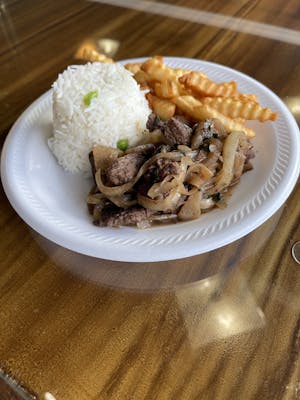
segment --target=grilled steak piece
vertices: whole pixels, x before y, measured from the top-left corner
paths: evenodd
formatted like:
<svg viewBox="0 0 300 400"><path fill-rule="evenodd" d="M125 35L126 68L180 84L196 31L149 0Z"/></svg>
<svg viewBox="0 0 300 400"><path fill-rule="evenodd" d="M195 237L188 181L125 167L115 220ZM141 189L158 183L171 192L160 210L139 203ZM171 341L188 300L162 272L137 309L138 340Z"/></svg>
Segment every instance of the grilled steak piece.
<svg viewBox="0 0 300 400"><path fill-rule="evenodd" d="M192 128L193 128L193 127L195 123L195 122L189 120L185 117L181 115L174 115L174 118L178 120L188 126Z"/></svg>
<svg viewBox="0 0 300 400"><path fill-rule="evenodd" d="M148 219L152 213L150 210L146 210L145 208L136 206L127 208L128 209L119 208L112 206L108 206L102 210L100 218L98 222L99 226L114 227L126 226L131 225L135 225L140 222Z"/></svg>
<svg viewBox="0 0 300 400"><path fill-rule="evenodd" d="M213 138L218 138L223 139L227 136L227 132L225 128L221 122L215 118L207 119L198 123L194 125L193 129L193 133L192 137L191 144L192 149L196 149L202 146L204 142L209 140Z"/></svg>
<svg viewBox="0 0 300 400"><path fill-rule="evenodd" d="M190 145L192 133L192 128L191 128L180 120L181 119L175 118L174 117L170 119L164 124L163 131L163 133L169 144L174 145Z"/></svg>
<svg viewBox="0 0 300 400"><path fill-rule="evenodd" d="M162 130L164 125L164 122L158 117L153 113L151 113L148 118L148 120L146 124L146 128L151 132L155 130L155 129L159 129Z"/></svg>
<svg viewBox="0 0 300 400"><path fill-rule="evenodd" d="M108 186L118 186L126 183L132 180L137 174L141 166L147 159L147 155L142 152L138 153L130 153L120 157L115 160L110 167L106 169L105 173Z"/></svg>

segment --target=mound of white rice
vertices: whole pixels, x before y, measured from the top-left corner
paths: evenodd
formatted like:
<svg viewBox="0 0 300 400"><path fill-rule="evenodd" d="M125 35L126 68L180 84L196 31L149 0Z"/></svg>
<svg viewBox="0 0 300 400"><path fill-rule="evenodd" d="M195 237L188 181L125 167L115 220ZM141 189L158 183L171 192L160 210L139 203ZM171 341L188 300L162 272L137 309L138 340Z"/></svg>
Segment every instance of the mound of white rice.
<svg viewBox="0 0 300 400"><path fill-rule="evenodd" d="M94 145L99 144L116 147L119 140L128 139L129 147L137 144L142 137L150 111L147 101L143 93L129 71L117 64L90 63L80 66L70 67L61 74L53 85L53 135L47 143L61 165L67 170L73 172L81 172L87 175L91 172L88 155ZM90 104L85 100L92 91L98 94L90 100Z"/></svg>

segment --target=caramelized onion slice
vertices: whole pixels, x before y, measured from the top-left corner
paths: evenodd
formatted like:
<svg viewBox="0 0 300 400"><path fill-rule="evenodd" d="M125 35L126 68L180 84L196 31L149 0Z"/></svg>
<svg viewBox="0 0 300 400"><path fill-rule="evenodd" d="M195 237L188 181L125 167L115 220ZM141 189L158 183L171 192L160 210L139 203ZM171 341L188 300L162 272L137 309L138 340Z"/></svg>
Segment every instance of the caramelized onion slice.
<svg viewBox="0 0 300 400"><path fill-rule="evenodd" d="M165 223L172 222L172 223L176 222L177 218L177 214L166 213L160 214L162 213L156 213L158 214L154 214L149 217L149 220L144 220L140 222L137 223L137 227L140 229L143 229L151 227L152 223L155 222L160 222Z"/></svg>
<svg viewBox="0 0 300 400"><path fill-rule="evenodd" d="M178 219L182 221L186 221L196 219L200 216L201 212L200 202L202 197L202 192L197 190L195 193L188 197L188 198L181 208L178 214Z"/></svg>
<svg viewBox="0 0 300 400"><path fill-rule="evenodd" d="M94 159L95 170L107 168L114 160L123 154L121 150L114 148L101 145L96 145L92 150L93 159Z"/></svg>
<svg viewBox="0 0 300 400"><path fill-rule="evenodd" d="M89 194L86 201L87 201L88 204L96 205L101 203L102 201L106 199L106 196L101 193L95 193L93 194Z"/></svg>
<svg viewBox="0 0 300 400"><path fill-rule="evenodd" d="M185 182L190 184L198 188L199 188L213 176L213 172L204 165L205 164L199 163L194 163L194 164L190 166L187 172Z"/></svg>
<svg viewBox="0 0 300 400"><path fill-rule="evenodd" d="M200 206L201 210L205 210L211 208L215 205L215 203L211 197L205 199L201 199L200 204Z"/></svg>
<svg viewBox="0 0 300 400"><path fill-rule="evenodd" d="M193 150L189 147L185 145L178 145L177 148L177 150L181 152L186 156L190 157L193 161L195 159L199 152L198 150Z"/></svg>
<svg viewBox="0 0 300 400"><path fill-rule="evenodd" d="M216 177L216 183L215 187L216 191L220 192L225 188L230 185L234 175L234 164L235 160L236 152L238 148L240 140L245 139L245 133L240 131L233 131L226 137L223 148L223 166L221 170Z"/></svg>
<svg viewBox="0 0 300 400"><path fill-rule="evenodd" d="M137 204L137 200L135 199L128 199L125 194L121 196L107 196L108 201L109 200L118 207L123 208L127 208L133 206Z"/></svg>
<svg viewBox="0 0 300 400"><path fill-rule="evenodd" d="M168 176L161 182L154 183L150 188L147 193L147 196L152 199L157 198L161 198L165 197L164 195L168 193L173 189L178 187L178 182L174 179L170 179L172 180L167 179L165 179L170 177Z"/></svg>
<svg viewBox="0 0 300 400"><path fill-rule="evenodd" d="M181 195L178 190L175 188L173 189L172 189L167 197L163 199L151 199L138 193L137 198L139 204L145 208L148 209L155 211L174 211L176 208Z"/></svg>
<svg viewBox="0 0 300 400"><path fill-rule="evenodd" d="M145 144L138 145L134 147L129 147L124 153L124 155L134 153L153 153L155 149L155 147L153 144L149 143Z"/></svg>

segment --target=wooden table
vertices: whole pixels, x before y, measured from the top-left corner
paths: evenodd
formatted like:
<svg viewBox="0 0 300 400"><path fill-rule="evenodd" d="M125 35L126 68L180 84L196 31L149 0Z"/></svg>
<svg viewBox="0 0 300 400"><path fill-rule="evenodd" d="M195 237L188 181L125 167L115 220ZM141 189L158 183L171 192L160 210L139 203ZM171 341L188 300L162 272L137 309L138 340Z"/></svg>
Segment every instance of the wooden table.
<svg viewBox="0 0 300 400"><path fill-rule="evenodd" d="M300 239L299 182L290 197L279 211L258 229L237 242L207 254L170 262L135 264L91 259L64 249L43 238L29 228L16 213L1 189L0 292L0 363L2 378L0 385L0 399L43 397L48 391L58 400L118 399L127 400L300 400L300 267L291 256L292 245ZM0 112L1 146L13 122L28 105L49 88L60 72L67 66L78 62L78 51L85 45L106 52L116 60L157 54L189 57L217 62L247 73L269 87L285 101L299 122L300 86L300 8L297 0L207 2L196 0L141 1L135 0L90 2L86 1L6 0L1 2L0 71Z"/></svg>

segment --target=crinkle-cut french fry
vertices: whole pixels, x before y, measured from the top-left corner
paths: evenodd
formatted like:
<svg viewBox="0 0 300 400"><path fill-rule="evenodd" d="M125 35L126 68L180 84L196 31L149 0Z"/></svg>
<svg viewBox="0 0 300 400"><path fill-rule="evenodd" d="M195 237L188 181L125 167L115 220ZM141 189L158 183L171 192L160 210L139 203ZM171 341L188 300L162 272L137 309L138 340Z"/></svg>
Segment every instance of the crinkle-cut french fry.
<svg viewBox="0 0 300 400"><path fill-rule="evenodd" d="M167 79L161 82L156 82L153 84L153 88L156 95L161 98L165 99L169 99L179 95L178 90L178 86L175 81Z"/></svg>
<svg viewBox="0 0 300 400"><path fill-rule="evenodd" d="M163 83L167 80L173 82L173 90L182 95L189 94L189 91L185 89L183 85L179 81L174 70L171 68L163 64L161 57L153 57L141 65L141 70L148 74L152 82L156 82Z"/></svg>
<svg viewBox="0 0 300 400"><path fill-rule="evenodd" d="M85 47L81 50L80 54L77 54L78 58L82 59L86 61L93 62L113 63L114 63L114 60L108 57L104 54L100 53L97 51L90 48Z"/></svg>
<svg viewBox="0 0 300 400"><path fill-rule="evenodd" d="M151 79L147 73L141 70L138 70L134 75L134 79L141 85L147 85L151 80Z"/></svg>
<svg viewBox="0 0 300 400"><path fill-rule="evenodd" d="M139 84L140 88L141 91L150 92L152 90L148 84L146 83L141 83L143 84Z"/></svg>
<svg viewBox="0 0 300 400"><path fill-rule="evenodd" d="M176 105L172 102L166 99L162 99L150 93L147 93L146 96L147 99L150 107L157 116L163 120L167 120L173 117L175 113L176 107Z"/></svg>
<svg viewBox="0 0 300 400"><path fill-rule="evenodd" d="M163 81L164 79L175 80L183 75L191 73L193 71L180 68L172 68L164 64L164 60L162 56L155 56L145 61L141 66L141 69L149 73L155 80L159 81ZM207 75L201 72L198 73L204 78L207 78Z"/></svg>
<svg viewBox="0 0 300 400"><path fill-rule="evenodd" d="M191 73L193 71L179 68L174 68L176 69L173 69L175 73L178 78L184 75ZM196 72L201 75L203 78L207 78L207 75L205 73L198 71Z"/></svg>
<svg viewBox="0 0 300 400"><path fill-rule="evenodd" d="M172 68L164 64L163 56L156 56L147 60L137 67L135 64L129 68L137 69L134 76L141 88L150 90L148 98L150 107L165 119L169 116L173 116L175 111L192 119L199 120L209 118L218 118L225 126L229 131L236 130L242 130L246 133L247 137L253 137L255 134L253 130L243 125L246 119L255 119L263 122L267 120L275 120L278 114L265 107L265 109L258 103L256 95L250 94L239 93L237 89L237 84L235 81L222 83L217 83L211 80L203 73L199 71L192 71L179 68ZM170 106L170 101L176 105L176 109ZM164 99L164 103L159 101Z"/></svg>
<svg viewBox="0 0 300 400"><path fill-rule="evenodd" d="M273 112L268 108L262 108L259 103L253 102L244 102L240 100L236 99L220 97L205 97L201 99L202 103L208 105L228 117L233 118L243 118L247 120L259 120L260 122L264 122L268 120L276 120L278 114Z"/></svg>
<svg viewBox="0 0 300 400"><path fill-rule="evenodd" d="M162 74L162 70L165 69L165 65L163 63L163 58L159 56L155 56L155 57L150 58L143 62L140 69L150 74L153 73L154 75L154 79L159 81L162 79L160 78L165 78L166 73L163 73L163 77L161 74Z"/></svg>
<svg viewBox="0 0 300 400"><path fill-rule="evenodd" d="M254 94L248 94L240 93L234 97L242 101L249 102L247 101L257 102L257 96Z"/></svg>
<svg viewBox="0 0 300 400"><path fill-rule="evenodd" d="M173 70L178 78L179 77L181 76L189 73L193 71L189 70L188 70L180 68L174 68Z"/></svg>
<svg viewBox="0 0 300 400"><path fill-rule="evenodd" d="M223 83L219 84L201 75L203 74L198 72L194 71L179 78L180 83L184 84L188 88L198 94L205 96L216 96L229 97L237 95L237 84L235 81Z"/></svg>
<svg viewBox="0 0 300 400"><path fill-rule="evenodd" d="M176 105L179 108L185 113L192 117L196 121L204 120L210 118L215 118L219 119L224 126L228 132L237 131L243 131L248 138L255 137L255 132L251 129L247 127L242 124L235 121L235 120L225 116L221 113L206 104L202 104L201 101L196 99L192 96L180 96L172 99L172 100Z"/></svg>
<svg viewBox="0 0 300 400"><path fill-rule="evenodd" d="M151 75L152 80L156 81L161 82L165 80L172 80L176 81L177 77L176 74L173 69L163 64L161 57L155 57L151 58L144 62L141 67L142 71L146 72L150 77Z"/></svg>
<svg viewBox="0 0 300 400"><path fill-rule="evenodd" d="M134 74L135 74L142 69L141 68L142 63L129 63L124 66L126 70L128 70Z"/></svg>
<svg viewBox="0 0 300 400"><path fill-rule="evenodd" d="M234 121L241 124L244 124L246 120L243 118L237 117L239 118L234 118Z"/></svg>

